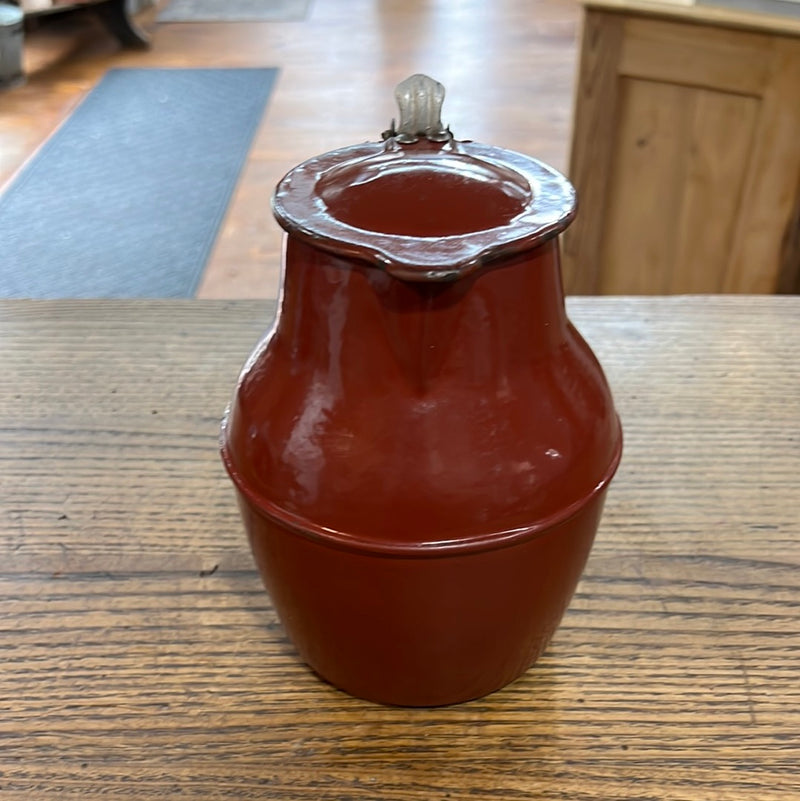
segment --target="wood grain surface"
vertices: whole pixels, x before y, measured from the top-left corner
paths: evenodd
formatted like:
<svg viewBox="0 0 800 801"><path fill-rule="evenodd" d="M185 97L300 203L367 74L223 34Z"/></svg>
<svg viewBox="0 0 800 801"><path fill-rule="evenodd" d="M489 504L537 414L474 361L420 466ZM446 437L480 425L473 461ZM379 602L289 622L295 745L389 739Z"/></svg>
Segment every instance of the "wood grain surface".
<svg viewBox="0 0 800 801"><path fill-rule="evenodd" d="M738 8L732 5L714 5L703 3L688 3L681 0L580 0L582 6L591 9L597 8L625 13L634 13L658 19L683 19L708 24L753 31L781 34L800 34L800 20L789 11L785 13L775 12L776 6L756 10L754 3L751 9Z"/></svg>
<svg viewBox="0 0 800 801"><path fill-rule="evenodd" d="M217 456L217 425L241 364L270 321L273 306L262 301L0 302L0 797L5 801L48 799L500 799L786 801L800 797L800 371L797 359L800 298L734 297L571 299L569 313L600 356L615 392L626 435L626 450L584 578L547 654L520 681L488 698L451 708L411 710L381 707L350 698L316 679L295 657L251 562L229 484Z"/></svg>

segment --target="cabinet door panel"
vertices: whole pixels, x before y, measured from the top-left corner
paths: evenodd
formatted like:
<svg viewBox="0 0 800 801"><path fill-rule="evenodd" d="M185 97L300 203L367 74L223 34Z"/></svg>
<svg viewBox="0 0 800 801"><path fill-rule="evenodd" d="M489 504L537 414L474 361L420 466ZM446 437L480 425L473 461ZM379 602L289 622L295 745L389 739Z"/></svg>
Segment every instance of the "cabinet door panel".
<svg viewBox="0 0 800 801"><path fill-rule="evenodd" d="M654 294L680 292L722 292L732 237L757 118L759 101L755 98L638 79L623 79L620 97L619 120L605 210L605 234L601 255L600 292L611 294Z"/></svg>
<svg viewBox="0 0 800 801"><path fill-rule="evenodd" d="M669 293L694 292L724 292L727 283L734 234L741 211L746 174L749 170L761 102L756 98L702 90L696 92L689 148L677 230L675 254L667 288Z"/></svg>

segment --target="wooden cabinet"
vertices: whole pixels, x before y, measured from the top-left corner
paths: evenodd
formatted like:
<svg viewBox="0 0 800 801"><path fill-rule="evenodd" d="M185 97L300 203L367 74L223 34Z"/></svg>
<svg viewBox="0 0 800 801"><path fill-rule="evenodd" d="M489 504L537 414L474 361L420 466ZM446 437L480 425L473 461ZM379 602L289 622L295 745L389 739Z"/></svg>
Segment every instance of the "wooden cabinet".
<svg viewBox="0 0 800 801"><path fill-rule="evenodd" d="M800 210L800 21L710 8L605 1L586 4L574 120L570 175L579 195L579 215L564 239L564 271L566 291L577 294L641 294L798 291L800 248L797 235Z"/></svg>

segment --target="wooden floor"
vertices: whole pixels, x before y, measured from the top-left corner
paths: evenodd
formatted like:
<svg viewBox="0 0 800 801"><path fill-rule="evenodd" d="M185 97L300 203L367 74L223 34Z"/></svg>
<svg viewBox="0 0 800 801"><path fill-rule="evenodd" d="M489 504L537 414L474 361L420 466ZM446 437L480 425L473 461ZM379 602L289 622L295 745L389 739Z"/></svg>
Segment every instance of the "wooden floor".
<svg viewBox="0 0 800 801"><path fill-rule="evenodd" d="M25 44L26 85L0 93L0 183L6 183L109 68L118 66L279 67L279 78L197 296L223 298L274 297L277 291L282 232L272 218L268 200L278 178L298 162L331 148L377 138L396 114L392 88L415 71L428 73L444 83L448 90L443 119L458 136L520 150L566 170L581 11L574 0L311 0L308 18L303 22L156 24L154 11L145 12L139 20L152 35L153 47L147 52L124 51L85 11L28 33Z"/></svg>

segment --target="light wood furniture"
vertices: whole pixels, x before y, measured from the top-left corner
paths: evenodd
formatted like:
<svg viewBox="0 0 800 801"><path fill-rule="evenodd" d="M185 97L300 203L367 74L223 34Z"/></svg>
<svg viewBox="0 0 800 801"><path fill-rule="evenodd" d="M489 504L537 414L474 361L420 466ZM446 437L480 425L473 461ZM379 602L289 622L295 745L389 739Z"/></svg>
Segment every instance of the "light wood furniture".
<svg viewBox="0 0 800 801"><path fill-rule="evenodd" d="M800 371L796 356L800 297L704 297L700 298L570 298L568 310L605 365L626 430L625 453L585 575L547 654L520 681L486 699L448 709L389 709L352 699L317 680L298 661L253 567L229 483L217 455L218 422L244 358L268 325L275 305L262 302L0 301L0 795L4 801L202 799L365 800L458 799L646 799L787 801L800 795Z"/></svg>
<svg viewBox="0 0 800 801"><path fill-rule="evenodd" d="M579 192L580 214L565 239L564 270L567 292L609 294L720 292L765 293L800 290L800 39L800 20L706 7L619 0L590 0L586 4L569 173Z"/></svg>

